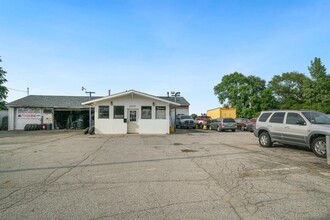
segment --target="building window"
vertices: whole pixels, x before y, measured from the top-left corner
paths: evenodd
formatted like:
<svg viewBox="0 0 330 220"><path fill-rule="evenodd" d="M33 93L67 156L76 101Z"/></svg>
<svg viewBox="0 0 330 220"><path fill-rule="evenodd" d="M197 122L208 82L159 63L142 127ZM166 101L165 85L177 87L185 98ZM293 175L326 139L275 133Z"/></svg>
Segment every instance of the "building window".
<svg viewBox="0 0 330 220"><path fill-rule="evenodd" d="M97 118L109 118L109 106L99 106L99 111L98 115L99 117Z"/></svg>
<svg viewBox="0 0 330 220"><path fill-rule="evenodd" d="M156 106L156 119L166 119L166 107L164 106Z"/></svg>
<svg viewBox="0 0 330 220"><path fill-rule="evenodd" d="M152 114L151 113L152 107L150 106L142 106L141 109L141 119L150 119L152 118Z"/></svg>
<svg viewBox="0 0 330 220"><path fill-rule="evenodd" d="M123 119L124 117L124 106L114 106L114 119Z"/></svg>

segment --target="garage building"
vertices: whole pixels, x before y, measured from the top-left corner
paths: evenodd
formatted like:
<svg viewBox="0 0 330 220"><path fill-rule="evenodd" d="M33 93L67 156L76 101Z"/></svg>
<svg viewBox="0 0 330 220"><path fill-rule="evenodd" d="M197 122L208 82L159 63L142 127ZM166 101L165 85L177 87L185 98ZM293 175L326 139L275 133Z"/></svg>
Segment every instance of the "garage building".
<svg viewBox="0 0 330 220"><path fill-rule="evenodd" d="M93 96L90 101L88 96L58 96L36 95L30 95L7 104L8 110L8 130L23 130L26 124L44 124L50 129L82 129L88 127L89 119L89 108L93 109L92 110L93 125L95 120L96 133L111 133L115 134L128 133L169 133L169 125L174 123L175 114L189 114L189 102L183 97L170 97L168 92L167 96L155 96L137 91L133 90L123 92L108 96ZM112 120L114 116L115 104L119 100L126 102L121 104L124 108L123 113L120 117L122 122L118 126L113 123L106 125L106 120L99 118L101 114L107 114L99 112L107 109L98 106L108 105L109 113L109 118L108 122L119 122L119 120ZM134 114L129 109L137 109L138 130L132 131L128 129L127 120L130 120L127 113ZM165 120L156 118L156 114L166 114ZM150 112L152 117L149 121L144 117L150 117Z"/></svg>
<svg viewBox="0 0 330 220"><path fill-rule="evenodd" d="M48 129L66 129L77 128L81 129L88 127L89 115L89 108L81 105L81 103L89 100L89 97L83 96L54 96L34 95L30 95L7 104L8 110L8 130L23 130L26 124L46 124ZM93 100L100 97L92 97Z"/></svg>

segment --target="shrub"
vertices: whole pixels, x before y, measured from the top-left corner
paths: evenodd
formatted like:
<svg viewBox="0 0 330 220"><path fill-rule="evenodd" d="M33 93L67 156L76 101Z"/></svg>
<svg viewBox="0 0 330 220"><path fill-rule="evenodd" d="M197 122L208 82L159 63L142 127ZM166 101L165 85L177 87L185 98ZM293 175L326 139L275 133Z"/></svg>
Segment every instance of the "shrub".
<svg viewBox="0 0 330 220"><path fill-rule="evenodd" d="M6 116L2 118L1 129L2 130L8 130L8 116Z"/></svg>

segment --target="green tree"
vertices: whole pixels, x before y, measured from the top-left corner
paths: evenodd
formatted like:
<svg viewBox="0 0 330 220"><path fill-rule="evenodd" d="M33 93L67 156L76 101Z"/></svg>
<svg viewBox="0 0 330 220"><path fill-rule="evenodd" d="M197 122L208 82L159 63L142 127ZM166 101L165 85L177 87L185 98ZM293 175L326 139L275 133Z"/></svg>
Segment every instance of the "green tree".
<svg viewBox="0 0 330 220"><path fill-rule="evenodd" d="M195 113L191 114L191 115L194 120L197 116L197 114L193 114Z"/></svg>
<svg viewBox="0 0 330 220"><path fill-rule="evenodd" d="M5 103L6 105L5 99L7 98L8 90L4 85L5 81L6 83L7 81L5 77L6 75L6 71L3 70L1 66L0 67L0 110L5 109L6 109ZM1 57L0 58L0 62L2 62Z"/></svg>
<svg viewBox="0 0 330 220"><path fill-rule="evenodd" d="M304 93L303 89L304 83L308 82L310 79L302 73L296 72L287 72L280 75L275 75L272 79L268 84L268 88L272 91L272 93L276 100L280 109L300 109L305 107Z"/></svg>
<svg viewBox="0 0 330 220"><path fill-rule="evenodd" d="M214 93L217 97L221 105L222 104L227 104L230 106L237 106L240 101L240 97L241 95L240 90L242 86L247 82L246 78L243 74L236 72L233 73L228 75L226 75L222 78L221 82L214 87Z"/></svg>
<svg viewBox="0 0 330 220"><path fill-rule="evenodd" d="M312 109L327 113L330 113L330 76L327 72L325 65L322 65L321 59L316 57L311 61L311 65L308 68L309 71L311 76L311 81L306 83L304 86L304 90L306 102L309 106Z"/></svg>
<svg viewBox="0 0 330 220"><path fill-rule="evenodd" d="M279 108L279 104L277 100L273 95L273 93L272 89L268 88L266 88L266 89L262 91L260 99L260 111L275 109L277 109ZM256 114L255 116L257 116Z"/></svg>
<svg viewBox="0 0 330 220"><path fill-rule="evenodd" d="M237 112L237 116L240 117L250 118L255 116L260 110L261 102L260 98L263 90L265 89L265 81L258 77L254 76L250 76L246 77L241 73L236 72L226 75L222 78L221 82L214 87L214 93L218 98L219 102L225 106L235 107Z"/></svg>

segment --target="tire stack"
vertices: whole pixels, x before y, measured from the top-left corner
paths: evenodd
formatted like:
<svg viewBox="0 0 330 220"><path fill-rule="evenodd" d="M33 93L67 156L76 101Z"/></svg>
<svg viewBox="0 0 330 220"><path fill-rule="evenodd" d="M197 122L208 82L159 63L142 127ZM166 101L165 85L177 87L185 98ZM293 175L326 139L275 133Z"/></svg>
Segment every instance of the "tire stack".
<svg viewBox="0 0 330 220"><path fill-rule="evenodd" d="M39 124L26 124L24 128L24 131L28 131L41 130L41 125Z"/></svg>
<svg viewBox="0 0 330 220"><path fill-rule="evenodd" d="M94 135L95 133L95 127L87 127L84 131L85 136L87 134Z"/></svg>

